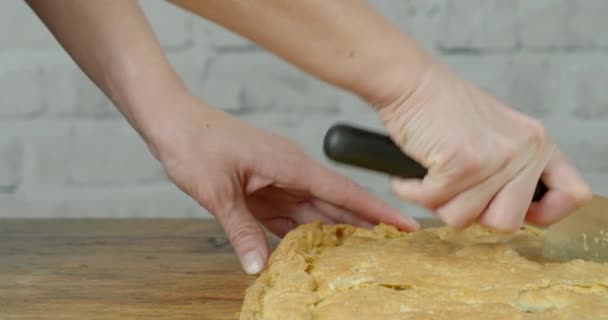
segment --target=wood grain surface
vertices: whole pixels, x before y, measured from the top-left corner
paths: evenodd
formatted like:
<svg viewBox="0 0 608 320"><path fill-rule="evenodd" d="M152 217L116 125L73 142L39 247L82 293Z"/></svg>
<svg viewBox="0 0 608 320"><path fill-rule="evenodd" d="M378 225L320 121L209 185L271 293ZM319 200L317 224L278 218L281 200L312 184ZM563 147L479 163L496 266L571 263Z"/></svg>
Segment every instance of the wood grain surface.
<svg viewBox="0 0 608 320"><path fill-rule="evenodd" d="M212 319L216 320L236 319L241 306L245 289L253 283L255 277L244 274L222 230L215 221L195 219L188 220L144 219L138 220L0 220L0 320L17 320L127 319ZM584 230L583 226L602 225L608 227L608 200L597 197L591 204L566 220L574 221L577 230ZM423 226L437 225L437 221L423 220ZM272 247L277 241L271 238Z"/></svg>
<svg viewBox="0 0 608 320"><path fill-rule="evenodd" d="M245 288L252 284L255 277L245 275L241 270L238 261L220 227L214 221L198 220L0 220L0 319L64 319L235 319L241 305Z"/></svg>

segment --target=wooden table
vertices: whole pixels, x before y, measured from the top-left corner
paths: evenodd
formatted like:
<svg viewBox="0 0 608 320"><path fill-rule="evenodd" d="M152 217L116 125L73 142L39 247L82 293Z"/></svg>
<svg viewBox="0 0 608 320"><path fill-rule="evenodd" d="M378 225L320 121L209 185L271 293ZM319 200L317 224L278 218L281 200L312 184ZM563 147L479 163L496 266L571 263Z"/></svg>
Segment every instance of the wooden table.
<svg viewBox="0 0 608 320"><path fill-rule="evenodd" d="M241 270L237 259L220 227L213 220L147 220L0 220L0 320L12 320L133 319L211 319L215 320L234 319L241 306L244 290L253 283L256 277L245 275ZM597 225L608 227L608 199L596 197L593 202L561 223L565 232L580 232ZM437 221L423 220L423 226L436 225Z"/></svg>
<svg viewBox="0 0 608 320"><path fill-rule="evenodd" d="M244 274L224 234L214 221L194 220L0 220L0 319L70 320L75 319L236 319L236 314L240 309L245 288L251 285L255 278Z"/></svg>

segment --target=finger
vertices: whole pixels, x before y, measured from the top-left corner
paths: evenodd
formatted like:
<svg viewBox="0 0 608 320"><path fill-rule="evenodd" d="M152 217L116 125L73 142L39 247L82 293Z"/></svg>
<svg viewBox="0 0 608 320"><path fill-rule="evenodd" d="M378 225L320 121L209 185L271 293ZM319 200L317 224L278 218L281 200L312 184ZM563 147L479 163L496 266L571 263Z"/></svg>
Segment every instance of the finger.
<svg viewBox="0 0 608 320"><path fill-rule="evenodd" d="M591 188L581 177L574 166L568 161L563 156L559 151L556 151L546 168L541 178L549 190L538 203L533 203L530 207L526 219L530 223L538 225L548 225L557 222L578 208L589 202L592 198Z"/></svg>
<svg viewBox="0 0 608 320"><path fill-rule="evenodd" d="M408 179L393 177L391 180L393 190L398 197L406 201L414 202L422 206L432 210L434 208L430 208L431 204L423 200L423 196L424 192L422 191L423 179Z"/></svg>
<svg viewBox="0 0 608 320"><path fill-rule="evenodd" d="M506 147L506 143L500 143L496 142L497 155L493 153L491 157L484 157L489 160L482 162L482 157L474 151L460 150L452 156L447 161L443 161L426 175L423 179L401 179L395 178L393 181L393 188L397 196L405 200L414 202L421 206L434 211L438 208L444 205L454 197L486 180L487 178L495 175L499 172L503 171L508 167L513 165L510 159L512 159L513 148Z"/></svg>
<svg viewBox="0 0 608 320"><path fill-rule="evenodd" d="M460 228L468 226L480 217L486 210L493 199L497 194L513 177L519 173L526 164L527 158L523 157L519 157L497 173L484 180L477 185L457 195L439 208L435 212L445 223L451 226Z"/></svg>
<svg viewBox="0 0 608 320"><path fill-rule="evenodd" d="M296 210L292 212L289 216L293 221L299 225L319 221L324 224L335 224L335 221L330 217L326 215L313 205L309 204L299 206Z"/></svg>
<svg viewBox="0 0 608 320"><path fill-rule="evenodd" d="M282 238L290 231L294 229L297 225L297 223L291 219L286 217L277 217L261 221L264 226L272 233L277 236Z"/></svg>
<svg viewBox="0 0 608 320"><path fill-rule="evenodd" d="M468 184L455 185L441 183L431 175L427 175L422 179L409 179L393 178L392 182L393 190L398 197L406 201L410 201L428 209L433 211L445 204L460 191L473 186Z"/></svg>
<svg viewBox="0 0 608 320"><path fill-rule="evenodd" d="M349 211L335 206L331 204L321 200L313 200L313 205L318 208L318 210L322 212L336 223L350 224L351 225L363 228L370 228L374 226L373 224L366 220L356 215Z"/></svg>
<svg viewBox="0 0 608 320"><path fill-rule="evenodd" d="M280 179L291 188L305 190L316 197L353 213L372 223L377 223L381 222L395 226L402 230L412 231L419 228L419 224L414 220L401 214L384 202L368 193L352 180L345 177L328 169L323 166L312 161L308 161L302 165L301 170L290 170L291 174L287 173Z"/></svg>
<svg viewBox="0 0 608 320"><path fill-rule="evenodd" d="M436 210L435 213L449 226L460 228L468 226L476 220L485 210L492 199L510 177L511 173L509 170L504 170L497 174L487 179L478 185L458 195Z"/></svg>
<svg viewBox="0 0 608 320"><path fill-rule="evenodd" d="M541 160L535 164L524 167L517 175L503 186L494 197L488 206L488 208L483 212L478 220L480 224L499 230L508 232L512 232L521 228L532 199L534 191L546 162Z"/></svg>
<svg viewBox="0 0 608 320"><path fill-rule="evenodd" d="M249 211L245 203L242 199L237 198L232 201L225 202L222 208L214 209L215 215L225 231L235 251L239 258L244 271L249 274L256 274L260 272L267 261L269 250L268 244L266 236L257 221Z"/></svg>

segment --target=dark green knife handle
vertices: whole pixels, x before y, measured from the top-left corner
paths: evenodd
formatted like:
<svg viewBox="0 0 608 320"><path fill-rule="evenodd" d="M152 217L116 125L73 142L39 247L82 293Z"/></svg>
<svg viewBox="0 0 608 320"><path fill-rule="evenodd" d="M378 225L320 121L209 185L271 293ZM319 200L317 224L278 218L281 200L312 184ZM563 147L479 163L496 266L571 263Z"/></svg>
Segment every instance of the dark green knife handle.
<svg viewBox="0 0 608 320"><path fill-rule="evenodd" d="M327 131L323 143L324 152L332 160L342 163L372 170L403 178L423 178L427 173L427 169L405 154L388 136L358 128L344 124L336 124ZM539 201L548 190L544 184L539 180L533 197L533 201Z"/></svg>

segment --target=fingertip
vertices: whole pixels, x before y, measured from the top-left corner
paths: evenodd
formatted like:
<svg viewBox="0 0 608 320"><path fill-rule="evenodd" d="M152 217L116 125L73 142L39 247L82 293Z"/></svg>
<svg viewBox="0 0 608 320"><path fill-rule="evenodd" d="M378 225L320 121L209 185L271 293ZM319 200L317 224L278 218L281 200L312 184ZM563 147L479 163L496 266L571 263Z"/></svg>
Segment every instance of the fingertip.
<svg viewBox="0 0 608 320"><path fill-rule="evenodd" d="M542 205L539 203L532 203L526 215L526 220L529 224L537 226L542 227L548 226L552 224L553 219L548 218L547 215L543 215L542 212L544 211Z"/></svg>
<svg viewBox="0 0 608 320"><path fill-rule="evenodd" d="M576 190L572 192L573 201L575 205L576 208L581 207L591 202L593 198L593 195L591 187L586 183L582 181L582 185Z"/></svg>
<svg viewBox="0 0 608 320"><path fill-rule="evenodd" d="M254 249L244 254L241 258L241 262L243 269L247 274L252 275L258 274L263 268L266 262L265 255L261 253L259 249Z"/></svg>
<svg viewBox="0 0 608 320"><path fill-rule="evenodd" d="M398 220L399 219L398 225L400 230L411 232L414 231L419 230L421 226L420 225L415 219L399 214Z"/></svg>
<svg viewBox="0 0 608 320"><path fill-rule="evenodd" d="M387 210L385 210L386 214L377 222L383 223L395 226L400 230L409 232L418 230L421 226L416 220L408 216L401 213L397 210L387 205Z"/></svg>
<svg viewBox="0 0 608 320"><path fill-rule="evenodd" d="M520 230L523 225L523 221L498 219L493 219L494 216L487 216L483 215L478 221L479 224L485 227L501 232L508 233L512 233Z"/></svg>
<svg viewBox="0 0 608 320"><path fill-rule="evenodd" d="M420 200L420 190L422 186L422 180L416 179L409 179L393 178L391 182L393 190L398 197L404 200L407 200L417 202Z"/></svg>
<svg viewBox="0 0 608 320"><path fill-rule="evenodd" d="M526 219L529 223L540 226L547 226L558 222L588 202L587 196L581 193L580 195L575 195L571 192L566 192L559 190L551 190L544 195L540 202L532 203L527 214Z"/></svg>

